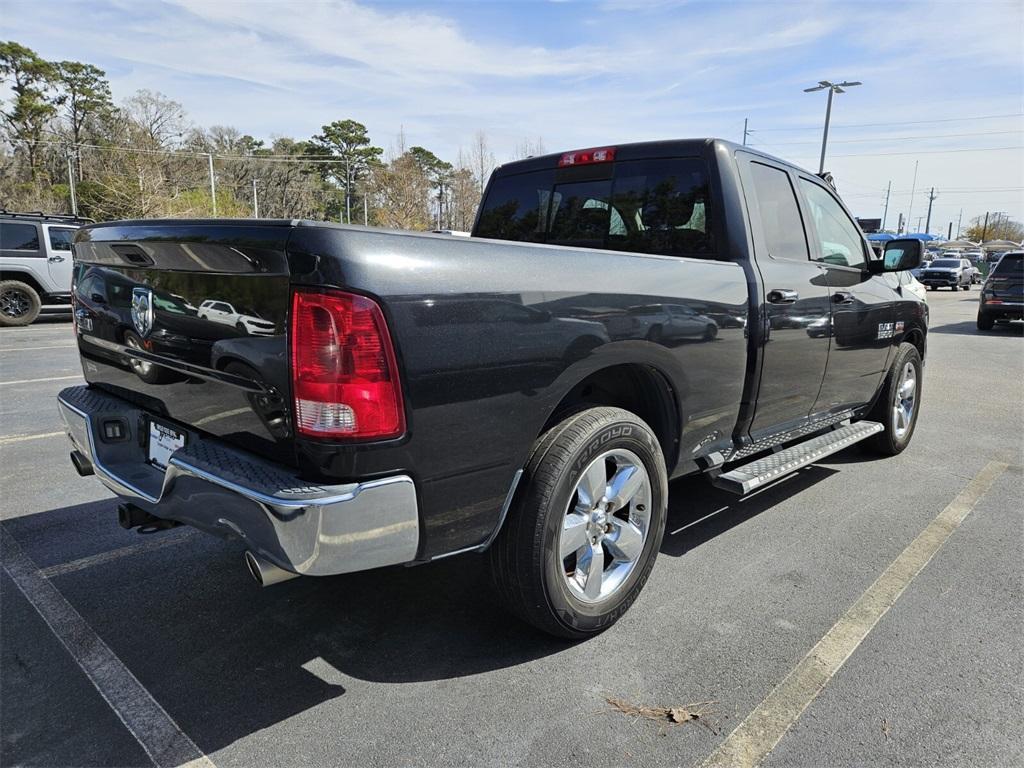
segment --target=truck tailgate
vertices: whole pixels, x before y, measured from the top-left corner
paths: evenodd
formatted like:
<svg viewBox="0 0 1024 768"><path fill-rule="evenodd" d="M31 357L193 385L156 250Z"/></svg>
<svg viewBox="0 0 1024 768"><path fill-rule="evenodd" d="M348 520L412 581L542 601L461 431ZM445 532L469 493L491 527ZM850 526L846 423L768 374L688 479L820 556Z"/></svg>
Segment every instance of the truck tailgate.
<svg viewBox="0 0 1024 768"><path fill-rule="evenodd" d="M76 332L85 378L91 384L143 407L173 432L174 423L190 426L282 463L295 464L291 427L286 328L289 303L289 269L285 249L291 222L219 221L142 221L95 225L81 230L74 246L74 295ZM151 435L150 425L142 425L139 435Z"/></svg>

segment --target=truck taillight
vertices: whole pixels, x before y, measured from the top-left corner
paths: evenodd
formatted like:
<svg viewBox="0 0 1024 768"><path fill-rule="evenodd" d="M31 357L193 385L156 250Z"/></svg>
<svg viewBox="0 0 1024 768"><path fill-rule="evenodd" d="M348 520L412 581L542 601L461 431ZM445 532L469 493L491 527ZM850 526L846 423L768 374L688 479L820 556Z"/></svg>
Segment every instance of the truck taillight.
<svg viewBox="0 0 1024 768"><path fill-rule="evenodd" d="M405 432L405 418L395 356L385 321L379 306L369 298L337 291L296 290L293 295L291 319L291 351L293 394L297 432L305 436L361 439L397 437Z"/></svg>
<svg viewBox="0 0 1024 768"><path fill-rule="evenodd" d="M558 163L559 167L563 167L579 165L601 163L614 161L616 152L615 147L604 147L591 149L574 151L561 155Z"/></svg>

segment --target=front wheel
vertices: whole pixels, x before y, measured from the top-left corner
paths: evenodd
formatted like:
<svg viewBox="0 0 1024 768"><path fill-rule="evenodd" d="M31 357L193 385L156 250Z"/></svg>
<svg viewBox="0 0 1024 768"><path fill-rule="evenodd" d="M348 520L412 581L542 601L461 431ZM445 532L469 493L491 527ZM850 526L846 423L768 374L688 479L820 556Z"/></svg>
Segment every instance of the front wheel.
<svg viewBox="0 0 1024 768"><path fill-rule="evenodd" d="M886 378L878 399L867 418L882 423L884 430L866 441L865 445L876 453L891 456L901 453L909 444L914 432L920 406L923 368L920 353L912 344L902 343L899 348L894 362Z"/></svg>
<svg viewBox="0 0 1024 768"><path fill-rule="evenodd" d="M665 459L653 431L634 414L618 408L598 407L576 412L548 430L535 444L503 528L489 552L490 571L498 594L513 613L541 630L557 636L580 640L606 630L625 613L643 588L654 564L664 534L668 491Z"/></svg>

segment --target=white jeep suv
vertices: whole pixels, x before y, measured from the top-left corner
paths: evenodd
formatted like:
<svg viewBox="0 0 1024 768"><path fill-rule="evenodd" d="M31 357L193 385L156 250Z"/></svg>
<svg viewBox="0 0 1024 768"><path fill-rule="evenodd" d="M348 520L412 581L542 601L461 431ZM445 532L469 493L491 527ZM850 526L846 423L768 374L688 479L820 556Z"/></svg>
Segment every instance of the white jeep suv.
<svg viewBox="0 0 1024 768"><path fill-rule="evenodd" d="M36 213L16 213L0 210L0 327L29 325L37 318L44 304L70 305L71 297L72 262L71 244L78 227L91 220L74 217Z"/></svg>

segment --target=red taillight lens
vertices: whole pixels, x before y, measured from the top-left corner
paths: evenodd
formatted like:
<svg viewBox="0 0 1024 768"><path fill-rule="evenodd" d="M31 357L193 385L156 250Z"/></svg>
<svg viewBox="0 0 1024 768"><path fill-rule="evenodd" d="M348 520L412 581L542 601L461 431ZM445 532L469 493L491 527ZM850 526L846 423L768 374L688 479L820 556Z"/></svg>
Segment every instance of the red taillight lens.
<svg viewBox="0 0 1024 768"><path fill-rule="evenodd" d="M563 154L560 158L558 163L559 167L564 167L578 165L611 162L615 160L616 149L613 147L605 147L576 151Z"/></svg>
<svg viewBox="0 0 1024 768"><path fill-rule="evenodd" d="M396 437L405 432L405 418L394 352L381 310L375 302L365 297L335 291L321 292L298 290L293 294L291 324L293 394L297 432L305 436L367 439Z"/></svg>

